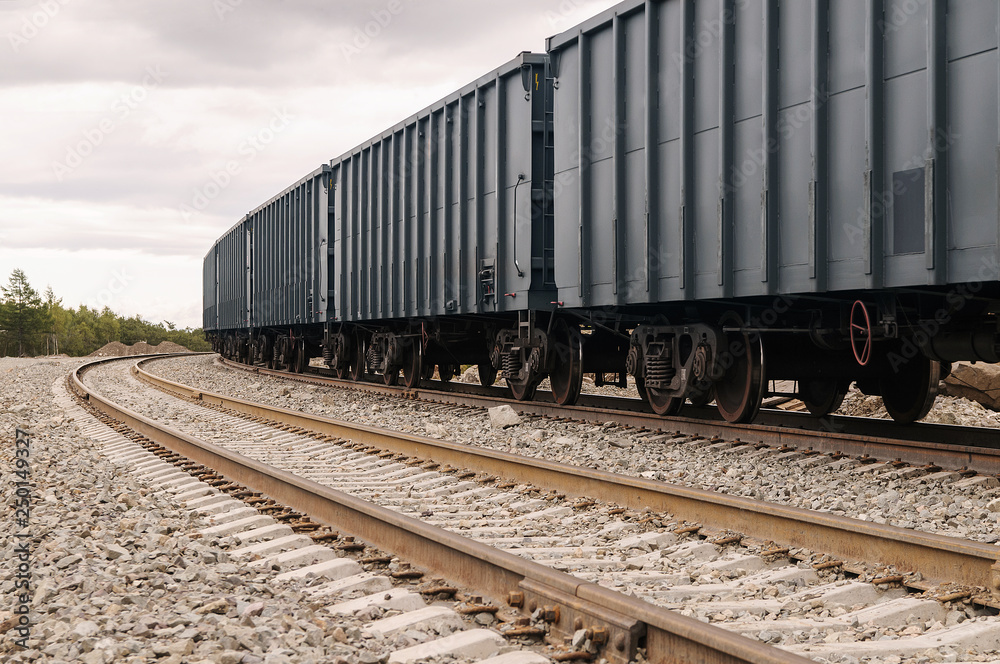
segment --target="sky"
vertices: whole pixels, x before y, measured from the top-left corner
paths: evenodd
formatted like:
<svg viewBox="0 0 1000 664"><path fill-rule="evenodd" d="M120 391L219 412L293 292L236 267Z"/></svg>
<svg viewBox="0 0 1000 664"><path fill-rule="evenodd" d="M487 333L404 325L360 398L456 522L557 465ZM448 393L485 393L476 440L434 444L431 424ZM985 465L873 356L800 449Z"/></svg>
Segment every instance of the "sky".
<svg viewBox="0 0 1000 664"><path fill-rule="evenodd" d="M0 0L0 280L2 285L18 267L40 293L50 286L66 307L109 307L118 314L194 328L201 327L203 258L216 239L251 210L322 164L515 57L521 51L544 51L545 40L618 3L611 0L7 0Z"/></svg>

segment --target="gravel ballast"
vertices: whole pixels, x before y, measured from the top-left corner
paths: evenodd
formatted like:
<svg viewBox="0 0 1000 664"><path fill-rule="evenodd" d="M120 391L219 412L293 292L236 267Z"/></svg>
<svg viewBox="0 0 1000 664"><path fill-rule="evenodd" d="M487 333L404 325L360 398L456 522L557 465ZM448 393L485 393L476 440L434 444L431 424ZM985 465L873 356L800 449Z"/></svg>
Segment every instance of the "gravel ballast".
<svg viewBox="0 0 1000 664"><path fill-rule="evenodd" d="M429 506L407 493L391 499L391 488L367 488L378 502L400 500L400 507L416 511L433 522L447 518L438 514L439 509L449 512L457 508L462 516L457 531L503 532L506 538L546 539L556 556L549 564L592 581L657 601L683 601L677 608L685 615L711 622L826 661L880 661L865 655L871 641L887 641L881 651L883 657L889 640L916 637L928 633L928 644L937 638L942 648L930 648L918 641L897 645L908 654L904 661L953 661L956 656L979 661L989 661L995 649L988 638L975 648L977 636L970 634L973 640L950 643L945 620L952 616L952 628L962 622L962 633L995 631L990 616L942 606L932 599L923 603L937 608L918 624L908 621L898 626L892 623L869 625L863 609L853 618L858 598L836 609L818 598L829 592L841 592L834 588L797 588L798 582L787 587L753 576L749 569L760 569L761 562L741 572L734 567L744 564L740 553L734 552L736 560L720 557L715 545L694 541L678 545L676 551L669 549L642 554L605 557L599 567L608 566L608 572L588 571L583 550L595 547L600 558L603 532L595 538L578 530L580 516L565 506L548 507L543 500L527 500L524 509L537 511L529 517L532 523L555 518L545 528L511 534L517 519L517 507L504 519L498 514L506 509L499 496L489 496L490 518L476 517L477 509L468 503L447 508ZM297 443L276 431L244 431L239 422L206 417L202 408L155 391L128 376L108 370L99 370L87 375L87 382L109 397L156 419L174 422L188 432L234 450L245 450L257 459L283 467L288 461L298 473L301 462L292 449ZM425 427L436 436L446 435L453 420L479 421L484 430L499 431L532 426L530 418L491 417L483 410L408 403L401 405L408 410L422 410L438 420ZM302 401L296 399L295 390L326 393L327 389L291 383L283 385L279 393L285 407L304 410ZM689 580L664 579L662 588L657 581L642 589L625 580L648 572L659 577L683 576ZM698 551L706 567L698 573L690 568L687 551ZM741 602L755 603L769 615L755 617L742 606ZM737 588L727 586L723 579L746 577L746 583ZM383 404L370 405L376 414L384 413ZM787 572L778 569L761 574L781 576ZM675 445L694 448L709 441ZM604 433L615 435L612 427L598 427ZM604 515L603 529L614 527ZM482 492L471 487L466 489L470 496ZM260 444L274 436L273 447ZM343 403L344 392L337 390L338 403ZM719 604L717 595L732 601ZM315 472L337 472L318 467ZM821 579L813 578L809 584L823 583ZM609 540L604 546L610 549L615 545ZM877 610L892 613L894 607ZM773 601L775 590L782 599ZM564 534L560 526L572 528ZM815 577L809 564L805 570ZM555 445L571 444L554 440ZM856 638L865 643L851 644ZM564 540L569 546L558 548ZM623 570L611 571L623 564ZM796 575L807 572L791 570ZM617 532L619 538L627 531ZM782 460L789 463L787 454Z"/></svg>
<svg viewBox="0 0 1000 664"><path fill-rule="evenodd" d="M6 442L0 465L4 505L14 505L14 429L25 428L32 434L30 468L33 487L30 521L31 622L27 650L18 644L15 583L18 540L11 507L3 517L7 526L0 530L0 545L5 563L0 570L0 660L13 663L36 662L106 664L113 662L172 664L377 664L394 652L432 637L415 630L390 638L365 630L370 621L393 614L377 607L346 615L332 615L326 607L358 594L316 600L306 591L315 579L274 582L279 570L254 568L230 558L226 551L238 546L235 538L201 536L211 521L179 504L173 494L137 478L126 462L112 462L100 450L104 445L85 434L101 427L81 408L63 409L54 400L53 391L65 393L65 376L80 360L0 360L0 434ZM433 662L460 662L466 660L434 657Z"/></svg>
<svg viewBox="0 0 1000 664"><path fill-rule="evenodd" d="M639 441L634 433L608 422L603 425L557 422L527 416L516 426L493 428L486 409L458 408L452 416L431 405L358 391L298 384L220 367L212 356L159 360L148 369L169 379L209 391L346 420L540 458L772 502L988 543L1000 543L1000 484L993 478L976 478L976 482L963 482L959 473L927 474L915 468L896 469L879 465L863 466L849 460L829 464L829 457L787 457L770 450L706 449L705 441L675 440Z"/></svg>
<svg viewBox="0 0 1000 664"><path fill-rule="evenodd" d="M13 504L13 432L16 425L32 431L32 475L36 486L32 508L32 635L27 652L14 646L14 631L0 635L0 660L14 662L199 662L375 664L406 643L374 637L363 629L371 614L331 618L307 591L308 582L273 583L276 570L250 570L228 558L233 539L198 537L209 522L179 505L172 496L134 478L124 464L112 463L86 434L80 415L68 414L54 404L52 392L78 360L5 360L0 360L0 431L10 450L0 458L5 504ZM610 422L604 425L556 423L528 416L516 424L492 426L487 410L433 406L347 390L320 388L219 368L210 356L153 362L152 371L203 389L349 420L518 453L790 504L995 543L1000 503L996 483L962 487L959 474L921 475L912 469L814 466L768 452L753 454L704 448L705 441L641 440ZM13 597L14 571L10 565L0 569L0 590L5 598ZM0 532L5 560L11 561L16 543L13 526ZM134 383L124 376L102 387L124 397ZM733 617L701 606L691 614L702 619L730 621ZM11 625L13 603L0 604L0 625ZM957 653L937 653L929 661L955 661ZM891 656L870 661L899 662ZM426 661L459 662L450 657Z"/></svg>

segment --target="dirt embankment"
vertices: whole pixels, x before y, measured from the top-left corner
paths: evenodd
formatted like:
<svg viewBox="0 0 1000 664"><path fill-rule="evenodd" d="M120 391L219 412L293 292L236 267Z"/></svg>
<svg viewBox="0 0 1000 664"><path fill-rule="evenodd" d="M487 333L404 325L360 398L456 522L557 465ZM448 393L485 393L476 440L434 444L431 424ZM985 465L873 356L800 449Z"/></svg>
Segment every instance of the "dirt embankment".
<svg viewBox="0 0 1000 664"><path fill-rule="evenodd" d="M163 341L158 346L153 346L145 342L139 342L131 346L118 342L111 342L89 355L89 357L120 357L151 354L161 354L191 352L186 348L173 342L167 341Z"/></svg>

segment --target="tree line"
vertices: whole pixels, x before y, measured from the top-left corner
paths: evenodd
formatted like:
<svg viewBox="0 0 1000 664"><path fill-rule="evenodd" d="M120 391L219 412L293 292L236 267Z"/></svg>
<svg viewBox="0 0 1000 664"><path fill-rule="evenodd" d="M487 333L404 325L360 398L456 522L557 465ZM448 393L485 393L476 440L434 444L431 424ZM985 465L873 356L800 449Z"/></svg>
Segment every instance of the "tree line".
<svg viewBox="0 0 1000 664"><path fill-rule="evenodd" d="M99 311L82 305L76 309L65 307L50 287L41 295L33 288L22 270L14 269L6 286L0 286L0 356L32 356L54 354L66 354L72 356L85 356L114 341L129 345L144 341L153 346L165 341L177 343L193 351L211 351L210 345L204 338L202 330L189 328L179 329L168 320L155 325L138 316L128 317L119 316L106 307Z"/></svg>

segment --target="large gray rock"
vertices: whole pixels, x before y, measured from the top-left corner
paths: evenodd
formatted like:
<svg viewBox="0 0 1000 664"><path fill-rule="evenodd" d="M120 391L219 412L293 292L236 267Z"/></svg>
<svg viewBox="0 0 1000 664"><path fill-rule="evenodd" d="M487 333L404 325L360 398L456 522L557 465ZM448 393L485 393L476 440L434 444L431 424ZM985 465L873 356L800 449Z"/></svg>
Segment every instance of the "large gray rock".
<svg viewBox="0 0 1000 664"><path fill-rule="evenodd" d="M460 378L460 383L477 384L480 382L478 368L475 364L464 371Z"/></svg>
<svg viewBox="0 0 1000 664"><path fill-rule="evenodd" d="M953 366L951 374L943 381L942 388L943 393L950 396L963 397L980 403L993 410L1000 410L1000 365L984 363L956 362Z"/></svg>
<svg viewBox="0 0 1000 664"><path fill-rule="evenodd" d="M515 426L521 423L521 418L511 406L507 405L501 405L489 409L490 422L493 428L506 428L511 426Z"/></svg>

